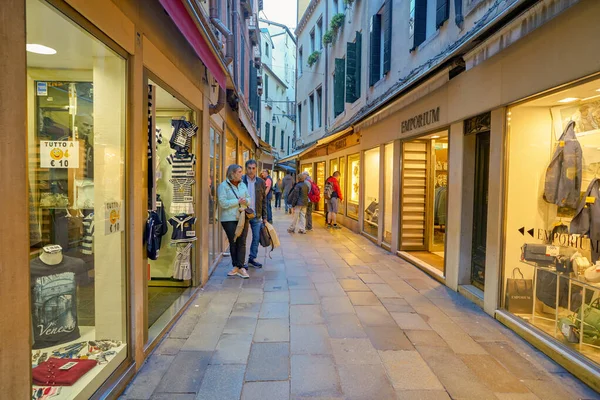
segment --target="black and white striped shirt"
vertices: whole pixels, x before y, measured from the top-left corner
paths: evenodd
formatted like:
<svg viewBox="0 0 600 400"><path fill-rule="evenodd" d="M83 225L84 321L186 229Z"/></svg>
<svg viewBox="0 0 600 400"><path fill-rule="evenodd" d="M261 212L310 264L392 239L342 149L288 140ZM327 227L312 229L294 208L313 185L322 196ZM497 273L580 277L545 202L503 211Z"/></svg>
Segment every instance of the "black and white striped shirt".
<svg viewBox="0 0 600 400"><path fill-rule="evenodd" d="M186 178L193 177L195 174L194 168L196 161L195 155L188 153L176 153L170 154L167 158L167 160L172 167L172 178Z"/></svg>
<svg viewBox="0 0 600 400"><path fill-rule="evenodd" d="M195 183L195 180L191 178L173 178L169 180L173 186L173 203L193 203L193 194L192 187Z"/></svg>

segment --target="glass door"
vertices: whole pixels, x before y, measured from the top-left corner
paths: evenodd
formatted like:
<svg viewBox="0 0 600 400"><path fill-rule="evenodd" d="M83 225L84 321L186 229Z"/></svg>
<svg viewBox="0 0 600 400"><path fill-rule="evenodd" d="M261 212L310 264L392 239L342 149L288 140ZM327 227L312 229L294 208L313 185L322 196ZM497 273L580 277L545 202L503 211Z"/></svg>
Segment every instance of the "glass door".
<svg viewBox="0 0 600 400"><path fill-rule="evenodd" d="M321 194L324 190L324 185L326 178L325 173L325 169L326 165L325 161L316 163L316 173L313 179L319 188ZM322 194L320 200L317 204L316 211L324 211L324 197Z"/></svg>

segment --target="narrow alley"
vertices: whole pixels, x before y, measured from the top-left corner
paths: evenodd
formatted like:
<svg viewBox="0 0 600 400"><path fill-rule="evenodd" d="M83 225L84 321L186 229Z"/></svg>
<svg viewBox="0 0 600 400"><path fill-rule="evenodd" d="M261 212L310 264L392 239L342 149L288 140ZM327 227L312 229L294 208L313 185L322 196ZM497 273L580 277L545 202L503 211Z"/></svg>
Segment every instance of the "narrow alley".
<svg viewBox="0 0 600 400"><path fill-rule="evenodd" d="M565 370L486 314L471 302L432 279L418 269L346 229L332 231L323 228L323 218L315 216L315 230L306 235L291 235L285 232L291 218L277 210L274 220L283 245L272 253L272 258L263 259L264 249L259 249L263 269L249 269L250 279L227 278L230 258L224 258L204 288L150 357L121 398L132 399L282 400L308 398L331 399L544 399L599 399L598 395Z"/></svg>

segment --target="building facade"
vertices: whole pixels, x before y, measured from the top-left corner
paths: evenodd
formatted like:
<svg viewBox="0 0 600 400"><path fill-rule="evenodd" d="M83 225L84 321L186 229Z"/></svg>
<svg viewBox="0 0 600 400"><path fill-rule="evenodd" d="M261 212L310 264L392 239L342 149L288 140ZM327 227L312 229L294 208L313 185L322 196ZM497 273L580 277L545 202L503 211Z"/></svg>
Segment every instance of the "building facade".
<svg viewBox="0 0 600 400"><path fill-rule="evenodd" d="M253 55L259 41L256 17L259 5L245 1L201 2L174 0L147 1L142 8L136 1L8 0L3 2L0 17L2 71L0 78L2 183L11 186L12 195L2 197L2 206L11 210L8 223L0 232L0 275L3 282L11 282L0 293L4 318L0 326L2 393L5 398L21 399L42 393L47 385L60 385L51 371L71 359L88 364L89 372L62 386L58 398L116 398L219 263L226 241L218 223L216 188L223 179L227 165L252 157L257 146L258 73Z"/></svg>
<svg viewBox="0 0 600 400"><path fill-rule="evenodd" d="M593 138L598 128L599 55L580 51L598 34L593 15L600 15L599 4L589 1L560 0L520 1L391 1L355 2L345 8L345 22L355 13L364 15L357 24L344 25L346 53L333 49L342 43L332 44L328 62L335 95L328 97L334 110L325 133L297 154L299 168L325 178L339 170L344 199L337 218L342 224L414 264L454 290L461 292L598 391L600 356L589 315L597 310L600 287L594 273L597 256L592 213L597 187ZM298 41L305 46L317 2L311 2L298 28ZM336 106L335 75L346 72L345 104ZM358 56L352 32L365 32ZM565 175L567 167L574 185L564 192ZM558 162L563 156L574 157L571 168ZM356 109L348 100L348 92L360 97ZM360 76L360 93L352 92L356 80L347 76ZM358 75L355 60L363 61ZM570 64L558 60L578 60Z"/></svg>

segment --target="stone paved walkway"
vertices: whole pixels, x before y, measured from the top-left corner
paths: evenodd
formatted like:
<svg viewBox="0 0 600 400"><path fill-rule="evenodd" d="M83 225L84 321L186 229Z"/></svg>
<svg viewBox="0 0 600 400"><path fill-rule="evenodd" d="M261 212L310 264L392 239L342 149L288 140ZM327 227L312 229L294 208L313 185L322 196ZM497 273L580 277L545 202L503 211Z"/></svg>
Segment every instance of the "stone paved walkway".
<svg viewBox="0 0 600 400"><path fill-rule="evenodd" d="M228 257L219 266L204 289L147 361L122 398L127 399L285 400L290 399L464 399L533 400L600 399L598 395L567 372L458 294L449 290L416 268L376 246L366 239L347 230L331 231L323 229L323 219L315 216L315 230L307 235L285 233L290 218L277 211L275 217L282 244L261 270L250 269L251 279L227 278Z"/></svg>

